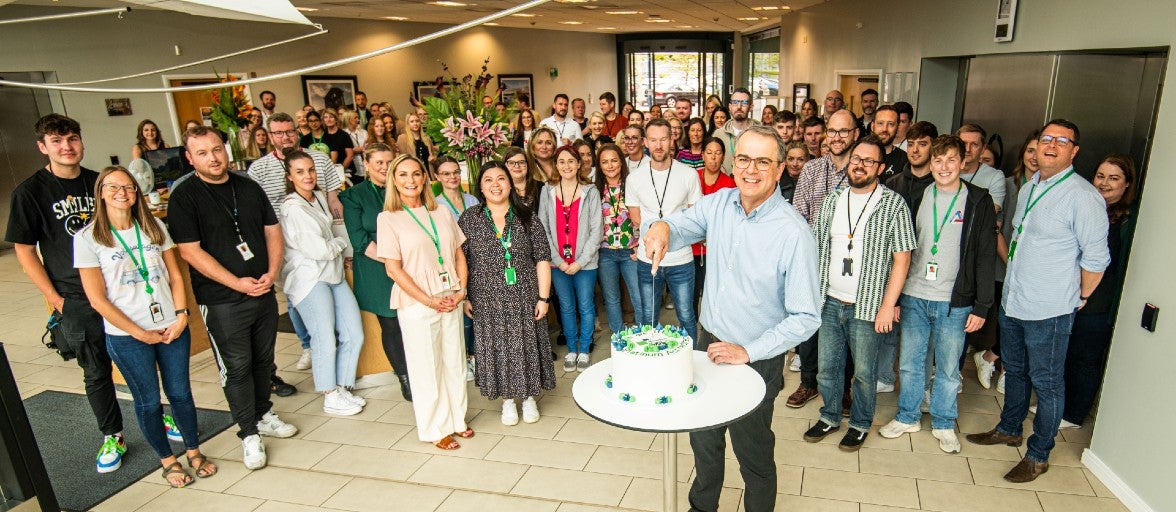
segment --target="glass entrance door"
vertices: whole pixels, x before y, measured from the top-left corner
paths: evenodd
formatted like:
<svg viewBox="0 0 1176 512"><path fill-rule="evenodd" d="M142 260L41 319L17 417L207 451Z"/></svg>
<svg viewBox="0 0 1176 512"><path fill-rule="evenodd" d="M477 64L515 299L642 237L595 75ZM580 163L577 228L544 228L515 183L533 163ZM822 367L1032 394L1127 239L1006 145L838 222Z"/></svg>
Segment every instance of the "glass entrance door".
<svg viewBox="0 0 1176 512"><path fill-rule="evenodd" d="M691 116L701 116L704 111L702 104L709 95L725 96L724 89L728 81L729 56L719 41L699 40L695 41L629 41L625 43L625 91L623 100L632 101L637 109L647 113L653 105L660 105L662 109L673 109L677 98L688 98L693 104Z"/></svg>

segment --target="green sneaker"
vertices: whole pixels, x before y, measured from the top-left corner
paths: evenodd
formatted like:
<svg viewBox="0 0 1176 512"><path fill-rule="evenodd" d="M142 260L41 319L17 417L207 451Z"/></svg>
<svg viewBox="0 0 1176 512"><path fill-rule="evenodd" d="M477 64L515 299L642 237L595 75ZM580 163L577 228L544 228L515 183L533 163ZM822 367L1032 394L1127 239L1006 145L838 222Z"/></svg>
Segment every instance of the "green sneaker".
<svg viewBox="0 0 1176 512"><path fill-rule="evenodd" d="M109 473L115 471L120 468L123 455L127 449L122 434L106 436L96 458L97 471L100 473Z"/></svg>
<svg viewBox="0 0 1176 512"><path fill-rule="evenodd" d="M164 414L162 418L168 440L174 442L183 442L183 437L173 418L169 415Z"/></svg>

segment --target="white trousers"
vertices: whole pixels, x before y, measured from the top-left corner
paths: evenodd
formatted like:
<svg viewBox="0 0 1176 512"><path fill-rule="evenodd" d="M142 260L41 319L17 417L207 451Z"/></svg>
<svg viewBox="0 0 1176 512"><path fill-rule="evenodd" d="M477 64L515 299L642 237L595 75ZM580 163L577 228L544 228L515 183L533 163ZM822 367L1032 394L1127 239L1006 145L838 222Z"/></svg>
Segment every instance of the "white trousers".
<svg viewBox="0 0 1176 512"><path fill-rule="evenodd" d="M446 313L439 313L428 307L418 303L396 310L403 337L408 375L412 392L414 413L420 441L435 443L450 434L466 431L467 387L465 376L466 362L462 308Z"/></svg>

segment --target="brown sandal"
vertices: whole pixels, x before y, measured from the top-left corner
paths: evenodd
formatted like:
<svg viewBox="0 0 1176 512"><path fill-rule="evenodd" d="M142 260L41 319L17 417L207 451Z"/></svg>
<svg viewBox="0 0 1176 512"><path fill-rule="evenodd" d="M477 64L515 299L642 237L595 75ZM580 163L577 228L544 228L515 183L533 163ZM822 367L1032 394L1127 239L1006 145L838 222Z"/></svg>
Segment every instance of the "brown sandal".
<svg viewBox="0 0 1176 512"><path fill-rule="evenodd" d="M197 477L206 478L216 475L218 471L217 466L213 463L203 454L199 454L188 458L189 467L192 467Z"/></svg>
<svg viewBox="0 0 1176 512"><path fill-rule="evenodd" d="M454 434L462 438L471 438L475 435L475 431L471 428L467 428L464 432L457 432Z"/></svg>
<svg viewBox="0 0 1176 512"><path fill-rule="evenodd" d="M435 446L443 450L454 450L460 448L460 446L452 437L447 435L443 438L435 443L434 442Z"/></svg>
<svg viewBox="0 0 1176 512"><path fill-rule="evenodd" d="M182 467L179 462L175 462L162 470L162 476L172 488L182 488L194 482L194 479ZM184 480L179 485L168 477L178 474L184 476Z"/></svg>

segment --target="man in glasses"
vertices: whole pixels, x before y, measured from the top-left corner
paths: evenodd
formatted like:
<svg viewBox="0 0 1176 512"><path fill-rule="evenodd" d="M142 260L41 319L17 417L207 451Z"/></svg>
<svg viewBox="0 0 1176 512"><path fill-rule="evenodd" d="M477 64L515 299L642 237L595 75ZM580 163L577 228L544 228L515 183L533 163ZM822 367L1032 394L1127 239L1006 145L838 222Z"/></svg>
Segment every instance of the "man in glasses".
<svg viewBox="0 0 1176 512"><path fill-rule="evenodd" d="M826 121L832 118L833 114L843 109L845 105L844 97L841 91L837 90L831 90L826 95L824 103L824 117ZM855 117L855 125L858 123Z"/></svg>
<svg viewBox="0 0 1176 512"><path fill-rule="evenodd" d="M1016 483L1031 482L1049 469L1048 458L1062 418L1064 395L1064 365L1074 316L1097 286L1110 260L1107 242L1108 224L1105 202L1097 190L1081 176L1075 176L1073 160L1079 149L1079 129L1073 122L1056 118L1045 125L1038 141L1037 154L1039 173L1021 187L1015 212L1010 212L1014 235L1009 242L1008 265L998 316L1001 332L1001 353L1005 369L1005 398L999 424L989 432L968 435L966 439L975 444L1020 446L1031 393L1036 392L1038 400L1032 435L1027 439L1025 457L1004 476L1005 480Z"/></svg>
<svg viewBox="0 0 1176 512"><path fill-rule="evenodd" d="M740 87L735 89L731 95L728 107L731 117L723 126L718 128L715 136L723 140L726 146L723 166L724 172L731 172L736 141L742 132L759 123L749 116L751 107L751 94L748 89Z"/></svg>
<svg viewBox="0 0 1176 512"><path fill-rule="evenodd" d="M813 228L818 246L820 272L820 297L824 299L819 337L819 356L818 385L824 404L820 411L820 420L803 434L806 441L817 442L840 428L847 350L853 361L852 404L850 410L848 428L838 446L845 451L857 451L864 442L874 418L876 398L876 369L879 347L884 336L895 328L898 312L897 303L907 277L911 251L918 245L909 210L902 197L878 183L885 146L876 136L869 136L854 144L849 157L848 188L826 195Z"/></svg>
<svg viewBox="0 0 1176 512"><path fill-rule="evenodd" d="M737 189L725 189L702 198L694 206L651 224L645 236L643 257L650 258L656 268L668 251L690 247L691 243L705 240L710 246L730 249L709 252L702 304L758 304L756 308L704 307L696 349L705 350L710 359L719 365L747 365L762 376L767 388L761 404L746 417L724 427L690 433L690 439L697 471L689 493L690 510L717 510L724 477L725 437L728 433L746 486L744 509L751 511L771 510L775 507L777 480L774 453L775 436L770 428L774 401L783 386L782 373L786 351L809 337L820 325L818 311L816 245L806 221L797 214L777 192L778 182L785 169L785 146L771 127L753 126L741 134L736 144L734 173Z"/></svg>

